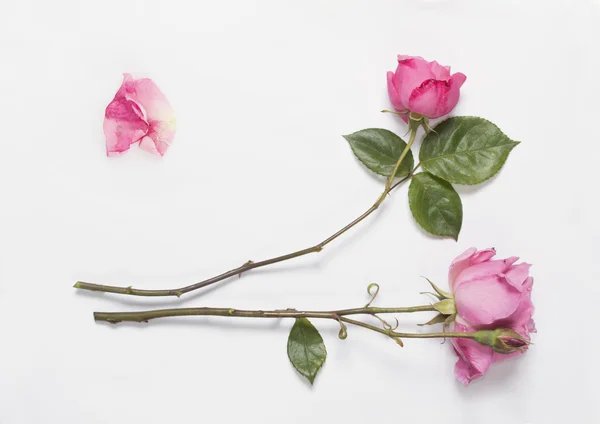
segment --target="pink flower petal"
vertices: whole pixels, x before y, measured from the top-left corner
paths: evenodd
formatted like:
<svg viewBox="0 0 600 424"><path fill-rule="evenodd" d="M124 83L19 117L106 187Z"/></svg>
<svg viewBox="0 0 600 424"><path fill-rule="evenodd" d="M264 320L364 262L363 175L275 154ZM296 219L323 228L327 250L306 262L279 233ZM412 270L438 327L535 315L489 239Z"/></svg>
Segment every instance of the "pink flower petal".
<svg viewBox="0 0 600 424"><path fill-rule="evenodd" d="M151 79L144 78L133 81L132 85L128 91L128 97L132 99L144 107L148 121L170 122L175 119L174 113L168 101L164 95Z"/></svg>
<svg viewBox="0 0 600 424"><path fill-rule="evenodd" d="M130 74L124 74L123 82L114 99L107 108L104 129L107 146L107 155L112 156L128 150L131 144L140 141L141 148L155 154L162 156L173 141L175 133L175 119L172 109L164 95L150 79L134 80Z"/></svg>
<svg viewBox="0 0 600 424"><path fill-rule="evenodd" d="M527 325L527 331L530 333L536 333L537 331L536 324L535 326L535 322L531 317Z"/></svg>
<svg viewBox="0 0 600 424"><path fill-rule="evenodd" d="M455 291L455 301L458 314L463 318L473 325L488 325L505 318L509 316L515 312L520 304L521 296L520 292L497 276L488 276L462 283Z"/></svg>
<svg viewBox="0 0 600 424"><path fill-rule="evenodd" d="M467 385L473 380L480 377L486 373L494 358L493 351L490 347L481 345L475 341L470 339L452 338L452 344L459 358L455 366L455 377L465 385ZM451 328L452 331L463 332L472 332L473 328L456 323Z"/></svg>
<svg viewBox="0 0 600 424"><path fill-rule="evenodd" d="M117 92L117 96L107 107L105 113L105 118L103 127L106 139L106 148L108 156L114 156L129 150L131 144L135 143L148 132L149 125L139 116L137 105L123 97L119 96Z"/></svg>
<svg viewBox="0 0 600 424"><path fill-rule="evenodd" d="M474 261L470 262L468 266L463 269L456 277L453 283L452 288L454 292L460 287L460 285L466 282L480 279L491 276L497 276L504 273L511 265L514 261L513 257L502 260L495 260L493 261L489 260L477 263Z"/></svg>
<svg viewBox="0 0 600 424"><path fill-rule="evenodd" d="M521 291L523 290L523 284L529 275L529 269L532 264L522 263L511 267L505 274L506 281L514 287Z"/></svg>
<svg viewBox="0 0 600 424"><path fill-rule="evenodd" d="M429 63L420 57L404 57L398 60L398 66L395 75L395 80L402 104L408 107L411 93L425 81L431 79L435 78L435 74L431 71ZM412 108L411 111L416 112Z"/></svg>
<svg viewBox="0 0 600 424"><path fill-rule="evenodd" d="M404 55L399 54L397 57L398 62L403 61L409 59L416 59L424 61L424 58L420 56L416 56Z"/></svg>
<svg viewBox="0 0 600 424"><path fill-rule="evenodd" d="M471 257L477 253L477 249L474 247L470 247L472 248L469 248L464 252L458 256L452 261L451 265L453 265L471 258Z"/></svg>
<svg viewBox="0 0 600 424"><path fill-rule="evenodd" d="M152 122L151 129L146 136L140 142L140 148L154 154L163 156L170 145L175 133L175 129L170 124L163 122Z"/></svg>
<svg viewBox="0 0 600 424"><path fill-rule="evenodd" d="M454 282L457 276L465 269L471 265L470 258L477 252L477 248L471 247L464 252L453 260L449 269L448 279L448 283L451 291L453 291Z"/></svg>
<svg viewBox="0 0 600 424"><path fill-rule="evenodd" d="M460 89L466 78L465 74L457 73L452 76L448 81L432 79L426 80L411 93L408 102L409 109L413 112L432 118L437 118L445 115L451 112L458 102L460 94Z"/></svg>
<svg viewBox="0 0 600 424"><path fill-rule="evenodd" d="M402 102L400 98L399 93L394 81L394 73L390 71L387 74L387 82L388 94L391 102L394 107L397 111L405 111L407 108Z"/></svg>
<svg viewBox="0 0 600 424"><path fill-rule="evenodd" d="M535 325L532 319L535 309L531 299L531 290L533 282L533 278L529 277L523 285L524 289L520 294L520 298L519 305L515 311L509 316L501 320L496 323L497 326L509 328L517 332L529 341L529 333L536 332Z"/></svg>
<svg viewBox="0 0 600 424"><path fill-rule="evenodd" d="M133 99L144 108L149 123L152 128L147 137L145 137L140 144L141 148L152 153L162 156L172 143L175 135L175 118L174 113L168 101L164 95L152 80L148 79L133 80L132 90L128 91L128 96Z"/></svg>
<svg viewBox="0 0 600 424"><path fill-rule="evenodd" d="M496 250L493 248L489 248L477 252L471 259L472 264L476 264L488 261L496 254Z"/></svg>
<svg viewBox="0 0 600 424"><path fill-rule="evenodd" d="M470 248L454 260L451 265L449 271L449 286L452 292L455 287L455 281L459 274L467 268L473 265L488 261L496 254L495 248L490 248L479 251L474 248Z"/></svg>
<svg viewBox="0 0 600 424"><path fill-rule="evenodd" d="M442 66L436 61L432 61L430 64L430 68L434 75L435 79L447 81L451 78L450 70L450 66Z"/></svg>

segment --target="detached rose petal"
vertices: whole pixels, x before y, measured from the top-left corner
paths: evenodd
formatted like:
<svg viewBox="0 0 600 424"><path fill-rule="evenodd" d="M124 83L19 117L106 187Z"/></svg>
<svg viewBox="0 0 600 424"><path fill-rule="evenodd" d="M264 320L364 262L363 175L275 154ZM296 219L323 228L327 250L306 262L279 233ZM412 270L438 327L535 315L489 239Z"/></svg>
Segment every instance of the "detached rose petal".
<svg viewBox="0 0 600 424"><path fill-rule="evenodd" d="M388 92L391 103L398 112L405 113L402 117L407 123L409 111L429 118L437 118L448 114L455 108L460 96L460 90L467 77L461 73L450 74L450 67L440 65L435 61L429 62L420 57L398 55L398 66L395 72L387 72L387 79Z"/></svg>
<svg viewBox="0 0 600 424"><path fill-rule="evenodd" d="M107 156L117 156L128 150L132 144L139 142L140 148L160 156L164 154L173 141L175 135L176 121L172 108L164 95L151 79L133 79L130 74L124 74L123 82L114 99L106 108L104 124L104 131L106 139Z"/></svg>

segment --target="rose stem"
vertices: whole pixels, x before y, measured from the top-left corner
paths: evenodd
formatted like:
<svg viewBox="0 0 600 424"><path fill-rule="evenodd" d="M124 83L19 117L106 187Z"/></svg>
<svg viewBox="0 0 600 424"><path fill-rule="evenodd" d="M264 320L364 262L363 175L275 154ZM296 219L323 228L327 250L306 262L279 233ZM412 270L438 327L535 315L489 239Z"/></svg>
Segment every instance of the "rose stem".
<svg viewBox="0 0 600 424"><path fill-rule="evenodd" d="M411 133L409 141L400 156L391 174L387 179L384 190L373 205L365 212L357 218L334 234L314 246L284 255L257 262L249 261L241 266L200 282L180 288L174 289L153 290L135 289L131 287L123 287L102 285L80 281L74 285L75 288L93 291L113 293L128 295L143 296L175 296L179 297L184 294L213 284L233 276L239 275L247 271L306 255L312 253L318 253L328 244L362 221L377 209L383 202L389 192L400 184L411 178L414 172L420 164L416 166L414 170L405 177L392 186L393 178L400 166L403 160L408 153L415 139L417 130L413 129Z"/></svg>
<svg viewBox="0 0 600 424"><path fill-rule="evenodd" d="M132 312L94 312L94 320L103 321L115 324L122 322L146 322L152 319L185 316L210 316L256 318L306 318L329 319L362 327L394 338L473 338L475 333L452 332L430 333L403 333L383 328L379 328L369 324L345 317L349 315L363 314L370 315L389 313L407 313L429 311L436 311L432 305L422 305L424 306L391 308L367 307L328 311L299 311L294 309L265 311L261 310L242 310L230 308L214 308L210 307L166 309Z"/></svg>

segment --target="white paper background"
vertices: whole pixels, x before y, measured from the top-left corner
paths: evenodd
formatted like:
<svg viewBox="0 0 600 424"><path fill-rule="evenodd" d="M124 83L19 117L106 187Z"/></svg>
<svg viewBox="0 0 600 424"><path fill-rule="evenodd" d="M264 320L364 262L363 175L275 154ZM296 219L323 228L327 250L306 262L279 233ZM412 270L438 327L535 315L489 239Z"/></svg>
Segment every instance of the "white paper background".
<svg viewBox="0 0 600 424"><path fill-rule="evenodd" d="M600 419L597 400L592 393L598 380L596 309L600 292L597 164L600 142L594 121L599 114L598 50L600 5L591 1L361 1L355 0L123 1L4 1L0 2L0 196L0 424L43 423L286 422L561 423L593 423ZM460 187L465 213L460 242L428 238L414 223L407 208L406 187L397 191L371 219L318 254L250 273L184 299L147 299L74 292L75 279L147 288L182 286L252 260L258 260L314 245L363 212L379 195L383 183L360 167L341 135L368 127L384 127L403 134L406 126L395 117L378 112L388 106L384 72L395 68L396 53L420 55L447 64L468 76L456 114L483 116L498 124L511 138L522 141L496 179L477 188ZM312 389L289 365L285 343L291 323L197 318L158 321L145 325L104 326L93 322L92 311L199 305L245 308L338 308L364 305L369 282L381 284L380 306L423 304L424 274L444 286L449 261L468 247L496 247L500 256L517 255L534 264L537 335L531 351L521 359L494 366L486 377L465 388L454 379L451 346L434 341L407 341L404 350L377 334L351 327L347 341L338 340L335 323L319 322L330 355ZM104 109L120 85L122 71L153 78L169 98L177 113L178 133L173 147L162 160L135 148L121 158L105 158L102 125ZM405 318L403 330L430 318L431 313Z"/></svg>

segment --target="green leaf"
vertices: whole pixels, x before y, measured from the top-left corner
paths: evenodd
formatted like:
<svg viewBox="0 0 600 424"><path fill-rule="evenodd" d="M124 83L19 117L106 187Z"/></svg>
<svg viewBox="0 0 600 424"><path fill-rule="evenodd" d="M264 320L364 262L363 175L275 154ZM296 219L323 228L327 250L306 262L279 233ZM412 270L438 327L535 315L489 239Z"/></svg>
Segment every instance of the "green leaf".
<svg viewBox="0 0 600 424"><path fill-rule="evenodd" d="M459 195L449 183L426 172L422 172L415 175L412 179L408 192L410 208L415 219L423 229L434 235L450 237L457 240L462 224L462 205Z"/></svg>
<svg viewBox="0 0 600 424"><path fill-rule="evenodd" d="M289 335L287 348L289 360L298 372L308 379L311 384L313 384L315 377L325 361L327 353L321 335L308 319L304 318L297 318L294 325L291 330Z"/></svg>
<svg viewBox="0 0 600 424"><path fill-rule="evenodd" d="M495 175L504 164L510 152L519 142L512 141L494 124L484 119L476 117L452 117L440 123L424 139L419 155L422 168L428 172L451 183L472 185L481 183Z"/></svg>
<svg viewBox="0 0 600 424"><path fill-rule="evenodd" d="M343 136L349 143L352 150L358 159L369 169L378 174L385 176L390 176L406 144L400 137L388 130L376 128L362 130L349 135ZM413 168L414 162L412 151L409 151L399 168L395 176L400 177L408 175Z"/></svg>

